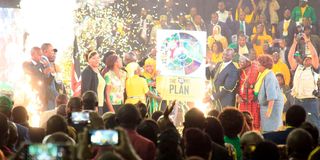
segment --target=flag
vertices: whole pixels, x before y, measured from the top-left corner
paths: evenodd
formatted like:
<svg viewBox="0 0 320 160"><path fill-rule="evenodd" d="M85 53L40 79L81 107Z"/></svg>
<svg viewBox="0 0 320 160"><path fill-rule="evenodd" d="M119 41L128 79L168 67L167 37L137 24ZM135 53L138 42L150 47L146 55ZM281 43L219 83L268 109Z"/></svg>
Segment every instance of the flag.
<svg viewBox="0 0 320 160"><path fill-rule="evenodd" d="M75 36L74 41L73 56L72 60L71 75L71 87L73 95L74 96L81 96L81 77L80 62L78 50L77 38Z"/></svg>

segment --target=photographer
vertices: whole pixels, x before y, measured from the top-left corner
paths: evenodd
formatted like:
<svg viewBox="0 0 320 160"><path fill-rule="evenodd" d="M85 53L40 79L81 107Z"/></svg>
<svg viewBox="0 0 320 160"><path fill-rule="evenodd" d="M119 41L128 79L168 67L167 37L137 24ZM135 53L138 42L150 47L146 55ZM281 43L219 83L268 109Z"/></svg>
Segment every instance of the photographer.
<svg viewBox="0 0 320 160"><path fill-rule="evenodd" d="M318 56L309 38L303 33L302 37L305 43L305 49L306 47L305 53L301 54L301 47L299 52L295 52L295 48L297 44L297 39L295 39L293 44L291 47L289 54L289 61L292 69L296 69L295 72L293 82L292 94L295 99L295 104L300 105L304 108L307 113L307 120L315 125L315 126L320 127L320 123L318 105L317 95L318 87L317 88L318 75L315 71L315 69L318 69L319 63ZM294 58L297 61L293 61Z"/></svg>
<svg viewBox="0 0 320 160"><path fill-rule="evenodd" d="M297 34L296 34L292 45L289 51L288 58L289 63L290 67L293 71L303 68L303 61L302 56L306 55L306 48L308 49L309 53L309 55L311 55L313 69L318 70L319 64L319 59L316 51L315 48L311 42L310 38L309 38L303 33L299 33Z"/></svg>

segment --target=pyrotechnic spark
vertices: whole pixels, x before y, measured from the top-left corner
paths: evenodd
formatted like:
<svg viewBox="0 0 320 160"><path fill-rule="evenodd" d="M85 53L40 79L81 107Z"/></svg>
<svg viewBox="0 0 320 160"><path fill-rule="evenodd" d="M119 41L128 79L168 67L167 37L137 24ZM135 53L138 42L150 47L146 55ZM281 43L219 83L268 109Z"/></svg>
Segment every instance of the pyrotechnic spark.
<svg viewBox="0 0 320 160"><path fill-rule="evenodd" d="M204 103L200 100L199 100L195 102L195 107L196 107L206 115L208 113L209 105L208 103Z"/></svg>
<svg viewBox="0 0 320 160"><path fill-rule="evenodd" d="M20 83L16 83L17 85L15 89L14 99L16 105L20 105L25 106L28 112L29 117L29 125L33 127L39 127L40 123L40 117L41 105L38 94L35 90L33 90L30 84L31 79L30 76L26 75L23 75L25 76L18 78L21 80Z"/></svg>

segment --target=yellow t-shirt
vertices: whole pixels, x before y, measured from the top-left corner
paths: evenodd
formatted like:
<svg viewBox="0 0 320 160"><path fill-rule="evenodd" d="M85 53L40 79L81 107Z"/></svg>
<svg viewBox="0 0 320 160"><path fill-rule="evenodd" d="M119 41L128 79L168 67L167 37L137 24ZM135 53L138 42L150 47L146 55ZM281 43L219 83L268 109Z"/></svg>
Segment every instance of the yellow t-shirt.
<svg viewBox="0 0 320 160"><path fill-rule="evenodd" d="M254 12L253 11L248 15L246 14L245 18L245 22L249 24L251 24L253 20L254 16ZM241 8L240 10L238 9L237 8L235 16L235 20L237 20L238 22L239 18L239 14L240 12L244 12Z"/></svg>
<svg viewBox="0 0 320 160"><path fill-rule="evenodd" d="M272 44L272 37L268 35L264 34L265 35L260 36L259 35L256 41L257 42L253 42L253 39L255 35L252 35L251 37L251 41L256 52L256 56L259 56L263 54L264 53L263 51L263 47L265 43L268 43L269 45Z"/></svg>
<svg viewBox="0 0 320 160"><path fill-rule="evenodd" d="M279 63L275 63L272 68L272 70L275 74L280 73L282 73L284 77L285 83L287 85L291 84L290 83L291 78L290 77L290 71L288 67L285 63L284 64L280 58L278 62Z"/></svg>
<svg viewBox="0 0 320 160"><path fill-rule="evenodd" d="M240 45L238 48L238 54L241 55L245 54L249 54L249 51L247 46L246 45L242 47Z"/></svg>
<svg viewBox="0 0 320 160"><path fill-rule="evenodd" d="M216 54L217 53L212 53L211 63L212 62L215 64L219 63L217 62L222 62L223 58L222 60L222 55L224 54L220 53Z"/></svg>
<svg viewBox="0 0 320 160"><path fill-rule="evenodd" d="M245 22L249 24L251 24L251 23L253 19L254 12L251 12L251 14L245 16Z"/></svg>
<svg viewBox="0 0 320 160"><path fill-rule="evenodd" d="M142 103L146 103L146 95L145 95L149 90L147 82L144 78L137 76L139 75L135 75L132 77L127 79L126 82L126 89L127 99L125 103L127 104L128 103L135 104L139 102L140 100Z"/></svg>

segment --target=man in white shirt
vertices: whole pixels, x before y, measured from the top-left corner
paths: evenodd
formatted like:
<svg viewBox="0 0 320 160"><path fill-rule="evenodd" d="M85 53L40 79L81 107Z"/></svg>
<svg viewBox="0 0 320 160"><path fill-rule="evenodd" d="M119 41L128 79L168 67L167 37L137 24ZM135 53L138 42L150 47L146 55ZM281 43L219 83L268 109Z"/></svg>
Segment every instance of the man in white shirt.
<svg viewBox="0 0 320 160"><path fill-rule="evenodd" d="M318 83L318 74L316 74L314 70L317 70L319 67L319 59L316 51L310 40L307 36L303 34L303 37L305 41L306 50L299 49L297 52L296 50L298 42L295 38L288 55L288 59L291 69L295 69L295 72L293 82L292 94L295 99L295 104L301 105L307 113L307 121L308 121L318 127L319 130L320 126L320 122L318 103L318 99L313 92L318 91L317 81Z"/></svg>
<svg viewBox="0 0 320 160"><path fill-rule="evenodd" d="M47 126L45 126L49 118L53 117L52 116L57 114L57 111L60 105L66 105L68 102L68 96L64 94L61 94L57 96L55 100L56 106L53 110L44 111L40 116L40 127L44 128Z"/></svg>
<svg viewBox="0 0 320 160"><path fill-rule="evenodd" d="M319 81L319 76L314 70L312 66L312 57L310 54L308 55L303 56L303 65L299 65L296 70L295 73L293 83L292 94L295 99L295 104L301 105L305 110L307 113L307 121L311 123L317 127L319 130L320 128L320 121L318 104L318 100L316 96L314 94L319 91L317 85L318 79Z"/></svg>
<svg viewBox="0 0 320 160"><path fill-rule="evenodd" d="M218 11L215 12L219 15L219 21L224 22L222 23L226 23L227 19L230 18L231 22L232 20L232 16L230 17L229 18L229 13L226 9L225 3L224 1L220 1L218 4Z"/></svg>

